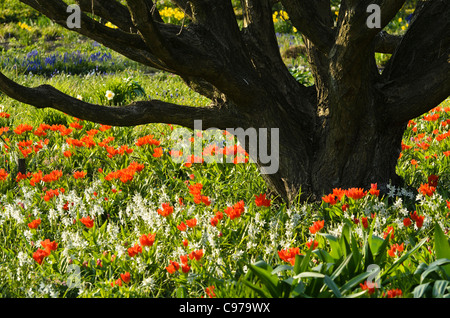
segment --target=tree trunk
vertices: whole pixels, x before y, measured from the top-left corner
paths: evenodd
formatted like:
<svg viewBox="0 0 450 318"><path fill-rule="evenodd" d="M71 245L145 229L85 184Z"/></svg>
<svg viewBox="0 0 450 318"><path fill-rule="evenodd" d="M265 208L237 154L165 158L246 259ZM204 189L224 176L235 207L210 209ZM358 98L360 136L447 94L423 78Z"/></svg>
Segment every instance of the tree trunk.
<svg viewBox="0 0 450 318"><path fill-rule="evenodd" d="M366 110L357 116L352 116L344 111L348 105L334 98L325 86L317 91L328 91L328 98L316 109L321 109L312 120L306 121L304 115L298 110L303 108L297 105L299 98L299 90L291 90L281 96L281 88L271 99L268 95L263 98L267 106L249 119L246 127L267 127L279 129L279 167L275 174L262 174L270 189L289 203L298 199L302 200L319 201L323 195L330 194L333 188L343 188L358 187L368 190L372 183L376 183L381 191L386 192L386 184L401 185L402 181L396 173L396 167L400 152L403 134L408 122L393 124L384 118L385 114L376 112L375 109L381 107L382 99L369 93L364 96L359 95L358 99L367 101L365 106L356 105ZM305 122L315 125L309 134L304 134L300 128ZM313 93L309 98L311 104L318 101ZM336 104L332 106L327 103L334 99ZM260 168L268 165L259 162ZM311 94L316 89L312 88L307 94ZM305 102L303 90L301 101ZM329 109L336 110L331 115ZM267 146L270 150L270 140Z"/></svg>

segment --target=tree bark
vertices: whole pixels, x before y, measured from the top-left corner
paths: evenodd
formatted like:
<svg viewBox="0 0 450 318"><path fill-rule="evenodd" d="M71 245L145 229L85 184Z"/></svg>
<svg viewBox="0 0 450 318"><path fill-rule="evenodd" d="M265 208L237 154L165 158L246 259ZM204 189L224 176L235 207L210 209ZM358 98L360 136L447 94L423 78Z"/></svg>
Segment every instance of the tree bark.
<svg viewBox="0 0 450 318"><path fill-rule="evenodd" d="M347 113L330 113L329 109L340 105L330 105L331 101L336 101L330 89L324 85L320 89L326 97L321 102L322 108L327 111L318 113L315 121L309 122L312 126L309 134L299 129L304 119L295 109L299 107L296 103L300 94L307 100L311 100L311 105L317 106L316 93L312 90L308 92L291 89L282 98L278 95L264 96L266 107L258 113L258 117L240 123L246 127L262 127L279 128L279 167L277 173L262 175L270 188L287 202L302 201L320 201L322 196L329 193L335 188L343 188L357 187L369 189L372 183L377 183L379 189L385 194L388 184L399 186L403 183L396 173L396 166L401 150L402 137L407 125L407 121L397 124L384 120L383 114L376 114L377 108L384 107L382 95L374 95L370 89L356 101L366 103L363 105L359 104L365 111L355 115ZM259 161L259 166L266 166Z"/></svg>

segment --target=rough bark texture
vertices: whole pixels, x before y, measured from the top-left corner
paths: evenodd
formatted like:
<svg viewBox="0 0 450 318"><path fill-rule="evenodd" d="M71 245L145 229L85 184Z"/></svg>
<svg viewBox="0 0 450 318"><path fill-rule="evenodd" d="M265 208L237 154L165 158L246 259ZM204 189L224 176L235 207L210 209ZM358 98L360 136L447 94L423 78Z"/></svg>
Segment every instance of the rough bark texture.
<svg viewBox="0 0 450 318"><path fill-rule="evenodd" d="M159 101L137 102L126 107L116 108L87 104L45 85L35 88L24 88L0 74L0 89L13 98L40 108L51 107L83 119L114 125L134 125L156 122L173 123L193 128L194 119L203 119L203 128L279 128L279 168L277 173L264 175L269 187L288 202L295 200L301 188L301 199L316 200L336 187L368 187L376 182L382 190L390 182L397 184L401 182L395 172L403 133L409 120L432 109L450 95L450 4L448 0L420 1L409 28L404 36L392 36L379 29L371 29L366 26L368 4L379 4L382 13L381 26L386 26L404 4L405 0L342 0L337 22L333 21L329 0L288 0L280 1L303 37L306 46L302 50L308 57L315 83L313 87L306 87L295 81L284 64L277 42L272 21L272 0L242 0L244 25L239 29L230 1L172 1L187 13L190 23L181 27L164 23L151 0L127 0L127 6L111 0L77 0L83 11L118 25L119 29L110 29L86 15L82 14L82 29L73 29L138 62L181 76L190 87L211 99L211 106L206 108L170 104ZM67 5L62 0L21 0L65 27ZM382 75L377 68L374 56L376 51L392 53L392 57Z"/></svg>

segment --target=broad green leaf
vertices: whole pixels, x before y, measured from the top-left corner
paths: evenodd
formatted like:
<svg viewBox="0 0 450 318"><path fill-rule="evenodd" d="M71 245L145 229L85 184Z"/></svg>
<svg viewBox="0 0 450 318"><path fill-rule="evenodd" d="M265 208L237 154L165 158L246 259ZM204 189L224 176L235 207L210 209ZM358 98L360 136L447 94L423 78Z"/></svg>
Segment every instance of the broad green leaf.
<svg viewBox="0 0 450 318"><path fill-rule="evenodd" d="M324 274L315 272L303 272L299 274L295 276L294 275L294 279L303 278L309 278L307 277L316 278L324 278L325 276Z"/></svg>
<svg viewBox="0 0 450 318"><path fill-rule="evenodd" d="M347 220L344 221L345 224L343 226L341 236L339 241L341 250L344 254L344 256L347 256L348 253L350 253L350 247L349 245L350 241L351 225L350 225L346 222Z"/></svg>
<svg viewBox="0 0 450 318"><path fill-rule="evenodd" d="M438 223L435 223L435 231L434 235L435 243L436 258L438 259L447 258L445 259L450 259L450 245L446 236L443 232L441 228ZM448 265L443 267L448 277L449 276L450 278L450 265Z"/></svg>
<svg viewBox="0 0 450 318"><path fill-rule="evenodd" d="M303 257L303 255L298 255L298 254L295 256L294 271L295 274L298 274L307 270L309 265L310 257L310 256L312 252L312 246Z"/></svg>
<svg viewBox="0 0 450 318"><path fill-rule="evenodd" d="M347 257L338 267L332 274L330 277L333 280L340 275L343 270L348 264L352 258L353 255L351 254L350 253Z"/></svg>
<svg viewBox="0 0 450 318"><path fill-rule="evenodd" d="M329 243L331 248L330 255L336 260L340 259L343 253L341 249L341 246L338 239L334 236L330 234L324 233L318 233L323 236L327 239Z"/></svg>
<svg viewBox="0 0 450 318"><path fill-rule="evenodd" d="M280 272L284 271L288 271L293 269L293 266L288 265L284 264L284 265L277 266L271 273L273 275L274 275Z"/></svg>
<svg viewBox="0 0 450 318"><path fill-rule="evenodd" d="M422 284L415 287L413 291L413 294L415 298L421 298L426 292L429 287L429 283L425 283L427 284Z"/></svg>
<svg viewBox="0 0 450 318"><path fill-rule="evenodd" d="M362 290L362 291L352 294L345 296L343 297L346 298L358 298L358 297L363 295L366 294L367 290Z"/></svg>
<svg viewBox="0 0 450 318"><path fill-rule="evenodd" d="M430 273L439 271L439 270L444 267L442 265L450 264L450 259L439 259L428 265L428 266L421 274L421 283L423 283L426 278Z"/></svg>
<svg viewBox="0 0 450 318"><path fill-rule="evenodd" d="M176 297L179 298L186 298L187 296L187 291L185 286L180 286L182 287L177 288L176 293Z"/></svg>
<svg viewBox="0 0 450 318"><path fill-rule="evenodd" d="M270 294L266 293L263 289L253 284L246 280L244 280L243 283L250 288L256 292L260 297L265 298L269 298L270 296Z"/></svg>
<svg viewBox="0 0 450 318"><path fill-rule="evenodd" d="M277 298L281 296L280 294L279 285L279 281L277 276L271 274L272 270L272 268L265 263L263 262L258 262L254 265L249 263L249 266L252 271L261 281L269 291L272 296L273 297Z"/></svg>
<svg viewBox="0 0 450 318"><path fill-rule="evenodd" d="M447 286L449 285L449 281L445 280L436 280L433 286L432 292L432 296L435 298L439 298L443 297L446 292Z"/></svg>
<svg viewBox="0 0 450 318"><path fill-rule="evenodd" d="M106 232L105 231L106 225L107 227L108 220L106 220L100 228L99 231L102 233Z"/></svg>
<svg viewBox="0 0 450 318"><path fill-rule="evenodd" d="M281 281L280 280L280 285L279 289L281 290L281 294L280 297L284 297L285 298L289 297L290 293L291 290L293 285L296 281L293 277L290 277Z"/></svg>
<svg viewBox="0 0 450 318"><path fill-rule="evenodd" d="M362 254L361 254L359 246L357 244L357 240L354 236L351 242L352 257L352 261L354 265L354 273L356 273L357 272L360 265L361 264Z"/></svg>
<svg viewBox="0 0 450 318"><path fill-rule="evenodd" d="M292 292L292 296L297 297L297 296L302 297L310 297L304 294L305 288L305 284L301 281L299 281L297 285Z"/></svg>
<svg viewBox="0 0 450 318"><path fill-rule="evenodd" d="M414 275L421 275L426 269L427 271L428 265L426 263L420 263L416 269L414 273Z"/></svg>
<svg viewBox="0 0 450 318"><path fill-rule="evenodd" d="M385 257L386 257L386 250L389 243L389 238L385 238L382 243L378 248L376 253L373 254L376 255L375 260L375 264L376 264L380 265Z"/></svg>
<svg viewBox="0 0 450 318"><path fill-rule="evenodd" d="M372 251L370 247L370 244L368 240L367 240L364 246L364 268L367 268L370 264L374 264L374 261Z"/></svg>
<svg viewBox="0 0 450 318"><path fill-rule="evenodd" d="M296 256L295 254L295 260L293 269L295 274L297 274L301 272L302 263L306 257L307 256L297 254Z"/></svg>
<svg viewBox="0 0 450 318"><path fill-rule="evenodd" d="M358 275L350 280L340 288L342 294L351 289L368 277L373 273L371 272L365 272Z"/></svg>
<svg viewBox="0 0 450 318"><path fill-rule="evenodd" d="M320 249L318 249L313 252L319 257L322 262L327 263L332 263L336 261L327 251Z"/></svg>
<svg viewBox="0 0 450 318"><path fill-rule="evenodd" d="M390 239L382 239L382 238L372 234L370 242L370 247L373 255L378 255L383 245L383 244L386 245L386 240L388 244L389 240Z"/></svg>
<svg viewBox="0 0 450 318"><path fill-rule="evenodd" d="M334 294L336 297L341 298L342 296L337 285L335 283L329 276L325 275L324 280L324 282L330 289Z"/></svg>
<svg viewBox="0 0 450 318"><path fill-rule="evenodd" d="M289 277L283 280L282 281L282 282L291 286L297 281L292 277Z"/></svg>

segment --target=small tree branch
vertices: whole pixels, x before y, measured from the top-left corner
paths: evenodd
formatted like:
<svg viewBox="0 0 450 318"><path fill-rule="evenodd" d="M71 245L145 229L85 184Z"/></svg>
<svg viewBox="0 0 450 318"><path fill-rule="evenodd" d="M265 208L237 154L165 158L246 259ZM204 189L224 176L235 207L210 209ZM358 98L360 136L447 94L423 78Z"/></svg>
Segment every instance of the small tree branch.
<svg viewBox="0 0 450 318"><path fill-rule="evenodd" d="M130 14L127 8L116 0L76 0L80 7L82 11L93 14L102 18L112 23L121 29L126 32L135 33L136 31L134 26L132 22ZM152 16L154 20L159 22L163 22L158 10L151 0L145 0L152 9Z"/></svg>
<svg viewBox="0 0 450 318"><path fill-rule="evenodd" d="M193 23L200 25L205 29L214 34L218 41L222 41L226 46L231 45L230 50L234 50L241 49L240 42L240 32L236 18L231 1L221 1L199 0L190 0L189 2L191 11Z"/></svg>
<svg viewBox="0 0 450 318"><path fill-rule="evenodd" d="M202 120L202 128L214 127L220 129L224 129L235 126L238 117L225 107L220 108L216 106L204 107L196 107L186 106L155 100L134 102L126 106L117 107L105 106L84 102L66 94L49 85L41 85L35 88L29 88L21 85L11 80L0 72L0 90L10 97L18 101L40 108L45 108L49 107L81 119L108 125L119 126L132 126L153 123L165 123L179 125L190 128L194 128L194 120Z"/></svg>
<svg viewBox="0 0 450 318"><path fill-rule="evenodd" d="M68 4L60 0L46 0L45 5L41 5L38 0L20 0L24 3L34 8L65 28L86 36L139 63L178 75L184 78L198 79L202 82L208 82L230 100L236 104L248 108L254 100L254 94L259 94L263 89L259 87L257 77L243 50L233 50L233 47L239 47L238 40L234 43L230 43L222 39L203 26L194 24L180 33L179 26L152 21L153 25L141 26L141 28L154 28L153 32L159 32L160 36L154 39L162 40L160 48L151 47L152 41L145 42L139 34L126 32L120 29L110 28L94 20L82 11L81 16L81 28L70 29L67 25L67 20L70 15L67 11ZM160 49L164 49L171 57L170 61L177 62L172 65L167 65L165 56L156 53L161 53ZM149 1L145 1L146 5L140 14L148 14L147 10ZM138 12L138 7L135 7L134 12ZM135 0L135 4L141 3Z"/></svg>
<svg viewBox="0 0 450 318"><path fill-rule="evenodd" d="M164 23L164 22L156 5L157 4L153 2L155 1L149 0L145 0L146 4L147 2L147 7L150 8L151 15L153 20L160 23Z"/></svg>
<svg viewBox="0 0 450 318"><path fill-rule="evenodd" d="M192 19L192 13L190 5L190 1L186 0L169 0L185 13L185 15L186 15Z"/></svg>
<svg viewBox="0 0 450 318"><path fill-rule="evenodd" d="M121 29L127 32L134 29L134 25L132 24L131 17L126 7L116 1L106 0L76 0L82 11L94 14L112 23Z"/></svg>
<svg viewBox="0 0 450 318"><path fill-rule="evenodd" d="M249 105L253 95L257 89L257 83L252 66L248 62L248 58L243 51L241 38L239 33L235 34L233 30L238 31L237 24L231 5L227 5L223 2L193 1L191 7L194 23L180 33L178 26L158 23L152 20L142 0L127 0L128 5L135 25L150 48L153 48L152 53L172 69L174 73L184 78L197 78L210 83L221 92L227 96L237 104L244 105ZM211 14L218 13L213 20L204 20L205 8L211 8Z"/></svg>
<svg viewBox="0 0 450 318"><path fill-rule="evenodd" d="M370 82L379 75L376 65L374 53L380 28L384 28L400 9L405 0L344 0L342 1L338 20L336 38L333 46L330 52L331 65L330 70L334 83L333 87L341 91L350 99L356 99L360 95L367 95L360 89L367 89L368 86L362 84ZM379 6L381 11L381 19L379 28L372 28L367 25L367 20L369 16L367 9L370 4L375 4Z"/></svg>
<svg viewBox="0 0 450 318"><path fill-rule="evenodd" d="M379 53L392 54L393 54L399 45L402 39L402 36L398 35L393 35L388 33L384 31L380 31L375 38L375 52Z"/></svg>
<svg viewBox="0 0 450 318"><path fill-rule="evenodd" d="M434 63L427 67L427 71L420 75L420 77L411 79L409 71L392 81L385 82L379 86L380 93L385 96L386 102L382 110L379 111L384 111L386 121L395 124L403 124L419 116L436 107L450 96L450 59L445 64Z"/></svg>
<svg viewBox="0 0 450 318"><path fill-rule="evenodd" d="M352 43L352 44L368 46L382 29L389 23L398 12L404 4L405 0L343 0L341 6L337 24L336 45L341 47L344 40ZM367 21L370 13L367 12L368 7L373 4L380 6L380 23L379 27L369 28Z"/></svg>
<svg viewBox="0 0 450 318"><path fill-rule="evenodd" d="M279 48L275 33L272 16L272 3L268 0L257 1L251 0L245 0L241 1L243 9L243 21L244 19L243 33L245 34L246 44L249 45L258 52L258 56L266 56L271 64L278 64L282 62ZM255 62L260 65L262 63ZM250 41L254 43L247 43Z"/></svg>
<svg viewBox="0 0 450 318"><path fill-rule="evenodd" d="M389 54L393 54L400 43L403 36L389 34L385 31L381 31L375 38L375 52ZM295 58L301 55L306 55L307 53L305 45L293 45L282 52L282 56L288 58Z"/></svg>
<svg viewBox="0 0 450 318"><path fill-rule="evenodd" d="M127 4L130 12L133 23L140 33L143 39L151 49L155 56L156 56L167 64L171 65L174 68L177 68L173 65L178 63L173 59L173 55L170 49L168 49L168 44L161 34L151 16L151 8L147 7L146 1L142 0L127 0Z"/></svg>
<svg viewBox="0 0 450 318"><path fill-rule="evenodd" d="M293 25L309 40L313 43L316 48L326 55L328 54L334 41L334 33L332 29L333 23L331 13L330 0L317 0L313 1L303 0L281 0L281 2L288 13Z"/></svg>

